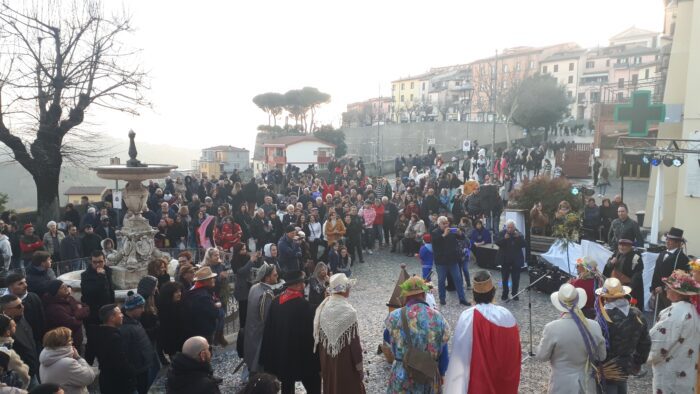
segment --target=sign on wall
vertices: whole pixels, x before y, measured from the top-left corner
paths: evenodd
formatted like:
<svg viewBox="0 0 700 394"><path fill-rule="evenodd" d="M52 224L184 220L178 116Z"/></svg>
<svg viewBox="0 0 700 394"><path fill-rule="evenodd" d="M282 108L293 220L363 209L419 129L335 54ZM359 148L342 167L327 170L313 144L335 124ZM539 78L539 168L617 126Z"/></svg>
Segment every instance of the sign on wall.
<svg viewBox="0 0 700 394"><path fill-rule="evenodd" d="M121 209L122 205L122 192L120 191L114 191L112 194L113 204L113 208L116 209Z"/></svg>
<svg viewBox="0 0 700 394"><path fill-rule="evenodd" d="M428 138L427 140L427 144L430 145L435 145L436 143L436 139L434 138Z"/></svg>

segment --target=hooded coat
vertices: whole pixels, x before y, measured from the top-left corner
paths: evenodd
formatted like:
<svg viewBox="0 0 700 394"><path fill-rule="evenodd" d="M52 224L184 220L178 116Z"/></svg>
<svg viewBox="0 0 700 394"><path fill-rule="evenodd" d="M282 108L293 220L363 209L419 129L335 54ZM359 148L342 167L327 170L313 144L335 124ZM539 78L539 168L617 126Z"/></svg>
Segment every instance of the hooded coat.
<svg viewBox="0 0 700 394"><path fill-rule="evenodd" d="M59 327L66 327L72 330L73 343L79 345L83 343L83 322L90 314L90 307L86 304L81 303L71 296L64 297L47 295L44 298L46 331Z"/></svg>
<svg viewBox="0 0 700 394"><path fill-rule="evenodd" d="M40 364L40 379L42 383L52 383L60 386L66 394L88 394L87 386L93 382L96 376L95 372L91 366L82 358L74 359L72 346L65 346L56 348L44 348L41 353L39 358Z"/></svg>

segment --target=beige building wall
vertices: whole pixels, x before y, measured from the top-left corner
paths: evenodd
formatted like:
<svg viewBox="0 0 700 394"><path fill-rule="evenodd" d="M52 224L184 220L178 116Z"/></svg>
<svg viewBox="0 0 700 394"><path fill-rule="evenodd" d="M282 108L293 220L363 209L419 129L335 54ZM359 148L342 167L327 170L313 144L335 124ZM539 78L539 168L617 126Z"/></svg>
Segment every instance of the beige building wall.
<svg viewBox="0 0 700 394"><path fill-rule="evenodd" d="M659 138L688 139L694 131L700 129L700 91L694 87L700 86L700 6L694 8L692 0L680 0L678 4L678 9L664 100L664 104L684 104L684 123L661 123L659 127ZM700 254L700 243L695 242L700 239L700 222L697 218L700 211L700 199L685 197L685 178L688 165L698 165L697 160L686 160L685 164L679 168L664 168L664 192L663 219L658 226L662 235L672 226L679 227L685 230L685 237L690 240L688 250L690 254ZM655 189L659 169L653 167L647 197L646 212L652 213Z"/></svg>

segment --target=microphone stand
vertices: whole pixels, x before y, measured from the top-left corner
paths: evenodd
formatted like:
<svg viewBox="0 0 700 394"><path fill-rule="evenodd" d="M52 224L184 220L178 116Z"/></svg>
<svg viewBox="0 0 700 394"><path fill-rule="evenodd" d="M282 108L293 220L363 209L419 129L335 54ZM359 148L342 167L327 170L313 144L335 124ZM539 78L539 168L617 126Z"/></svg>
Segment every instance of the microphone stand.
<svg viewBox="0 0 700 394"><path fill-rule="evenodd" d="M532 310L531 291L534 286L540 281L549 275L547 272L534 281L530 282L528 286L524 289L519 292L511 298L505 301L504 303L508 303L515 297L527 291L528 295L528 309L529 331L529 353L520 362L523 363L529 359L535 356L533 349L533 339L532 316Z"/></svg>

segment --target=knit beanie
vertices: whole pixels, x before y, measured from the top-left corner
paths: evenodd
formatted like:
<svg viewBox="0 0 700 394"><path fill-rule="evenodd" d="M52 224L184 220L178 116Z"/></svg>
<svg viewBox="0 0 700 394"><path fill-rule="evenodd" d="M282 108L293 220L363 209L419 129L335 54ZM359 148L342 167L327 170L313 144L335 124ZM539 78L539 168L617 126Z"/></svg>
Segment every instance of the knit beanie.
<svg viewBox="0 0 700 394"><path fill-rule="evenodd" d="M132 310L145 305L145 300L142 296L138 294L134 294L134 291L129 291L125 300L124 305L124 309L128 311Z"/></svg>
<svg viewBox="0 0 700 394"><path fill-rule="evenodd" d="M142 277L137 286L137 293L143 297L147 298L154 294L156 287L158 282L156 277L149 275Z"/></svg>
<svg viewBox="0 0 700 394"><path fill-rule="evenodd" d="M63 284L62 280L56 279L52 279L54 280L49 281L47 286L47 290L48 292L51 296L56 296L58 291Z"/></svg>

